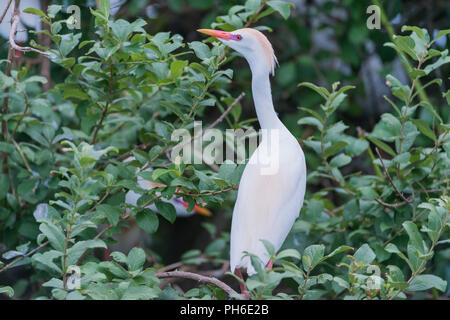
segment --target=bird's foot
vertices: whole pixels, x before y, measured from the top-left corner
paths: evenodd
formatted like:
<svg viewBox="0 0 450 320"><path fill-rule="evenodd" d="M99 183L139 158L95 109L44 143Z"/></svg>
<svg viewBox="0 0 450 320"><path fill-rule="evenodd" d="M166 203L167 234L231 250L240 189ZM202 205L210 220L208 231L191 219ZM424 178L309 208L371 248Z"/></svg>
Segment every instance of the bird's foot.
<svg viewBox="0 0 450 320"><path fill-rule="evenodd" d="M273 261L274 260L270 259L269 260L265 267L266 269L271 270L273 267Z"/></svg>
<svg viewBox="0 0 450 320"><path fill-rule="evenodd" d="M240 288L241 294L241 295L244 299L249 300L250 298L250 296L245 284L243 276L239 269L237 269L236 268L235 273L242 281L239 281Z"/></svg>

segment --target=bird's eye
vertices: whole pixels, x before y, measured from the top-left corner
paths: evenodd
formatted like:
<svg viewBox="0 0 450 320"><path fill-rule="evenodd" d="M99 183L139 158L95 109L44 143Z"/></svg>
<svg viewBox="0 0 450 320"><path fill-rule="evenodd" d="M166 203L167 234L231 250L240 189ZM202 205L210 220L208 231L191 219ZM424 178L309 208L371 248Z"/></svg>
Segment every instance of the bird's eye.
<svg viewBox="0 0 450 320"><path fill-rule="evenodd" d="M242 36L240 35L236 35L235 39L236 37L236 41L237 39L238 41L242 40Z"/></svg>

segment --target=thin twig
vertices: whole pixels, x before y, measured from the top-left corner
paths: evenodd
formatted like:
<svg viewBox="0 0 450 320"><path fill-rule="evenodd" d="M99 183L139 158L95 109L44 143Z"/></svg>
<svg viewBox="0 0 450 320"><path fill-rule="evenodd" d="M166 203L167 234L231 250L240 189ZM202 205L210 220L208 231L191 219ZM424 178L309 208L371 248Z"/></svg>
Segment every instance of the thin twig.
<svg viewBox="0 0 450 320"><path fill-rule="evenodd" d="M415 277L420 274L423 270L422 270L427 261L427 259L422 259L422 261L420 265L417 269L411 276L407 282L409 285ZM445 227L450 216L450 210L446 215L437 235L437 239L439 239ZM438 242L438 240L437 240L432 243L432 244L426 255L428 255L432 253L434 249ZM392 300L400 294L403 290L398 290L395 294L390 297L389 300Z"/></svg>
<svg viewBox="0 0 450 320"><path fill-rule="evenodd" d="M393 236L383 243L383 246L385 246L391 242L401 234L405 229L403 226L401 229L396 232ZM418 220L426 211L426 210L421 211L421 212L411 219L411 222L414 222Z"/></svg>
<svg viewBox="0 0 450 320"><path fill-rule="evenodd" d="M100 200L91 208L85 213L89 213L95 210L97 206L103 203L103 202L107 197L110 193L110 192L111 191L107 190Z"/></svg>
<svg viewBox="0 0 450 320"><path fill-rule="evenodd" d="M181 195L193 197L210 196L211 196L227 192L238 189L238 186L232 185L233 186L224 189L210 192L204 193L188 193L181 190L176 191L175 194L177 195Z"/></svg>
<svg viewBox="0 0 450 320"><path fill-rule="evenodd" d="M41 249L45 247L49 244L49 241L46 241L37 247L26 254L17 258L10 263L6 265L2 268L0 269L0 273L7 270L17 263L25 258L30 256L32 255Z"/></svg>
<svg viewBox="0 0 450 320"><path fill-rule="evenodd" d="M246 28L250 26L255 20L257 17L262 11L266 5L268 1L269 0L264 0L261 4L259 8L257 10L248 21L245 25L244 28Z"/></svg>
<svg viewBox="0 0 450 320"><path fill-rule="evenodd" d="M0 17L0 24L1 24L4 18L5 17L8 10L12 2L12 0L9 0L9 1L5 9L4 10L4 11Z"/></svg>
<svg viewBox="0 0 450 320"><path fill-rule="evenodd" d="M384 202L379 198L374 198L374 200L378 202L381 205L388 208L397 208L402 206L408 203L407 201L403 201L398 203L391 204Z"/></svg>
<svg viewBox="0 0 450 320"><path fill-rule="evenodd" d="M381 156L379 149L376 147L375 149L379 157L381 163L383 167L387 177L393 187L397 193L402 199L408 203L410 203L414 200L413 199L412 197L408 198L405 197L399 190L395 185L384 163ZM398 205L396 206L401 206L399 205ZM402 203L401 205L403 205Z"/></svg>
<svg viewBox="0 0 450 320"><path fill-rule="evenodd" d="M239 297L239 294L233 289L223 282L215 278L201 275L190 272L176 271L172 271L170 272L155 273L155 277L162 278L181 278L194 280L205 283L210 283L215 285L223 290L231 297Z"/></svg>
<svg viewBox="0 0 450 320"><path fill-rule="evenodd" d="M25 166L28 172L32 174L33 172L29 165L29 164L23 152L17 142L13 139L10 141L12 141L16 149L24 163Z"/></svg>
<svg viewBox="0 0 450 320"><path fill-rule="evenodd" d="M92 139L91 144L95 144L97 137L98 132L102 126L105 119L108 113L111 99L112 101L113 87L113 65L111 62L110 67L109 90L108 100L103 110L103 112L101 118L99 122L96 126L93 134L93 138Z"/></svg>

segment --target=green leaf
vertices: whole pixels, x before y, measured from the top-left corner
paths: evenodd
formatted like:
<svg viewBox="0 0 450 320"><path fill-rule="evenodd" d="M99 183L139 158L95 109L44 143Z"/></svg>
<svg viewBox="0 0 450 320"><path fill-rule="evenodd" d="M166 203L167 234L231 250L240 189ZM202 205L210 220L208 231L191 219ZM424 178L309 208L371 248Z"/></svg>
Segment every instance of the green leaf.
<svg viewBox="0 0 450 320"><path fill-rule="evenodd" d="M171 223L175 222L176 216L176 210L174 206L170 203L162 200L156 200L155 203L156 207L161 215Z"/></svg>
<svg viewBox="0 0 450 320"><path fill-rule="evenodd" d="M304 117L300 119L299 119L297 123L297 124L301 125L302 124L306 124L316 126L319 130L323 130L323 124L317 119L313 117Z"/></svg>
<svg viewBox="0 0 450 320"><path fill-rule="evenodd" d="M112 32L115 37L121 42L125 42L129 37L133 31L133 26L128 21L121 19L118 20L113 22L111 26Z"/></svg>
<svg viewBox="0 0 450 320"><path fill-rule="evenodd" d="M187 61L175 60L171 63L170 68L170 70L171 78L176 79L180 77L183 74L184 70L184 69L187 65Z"/></svg>
<svg viewBox="0 0 450 320"><path fill-rule="evenodd" d="M22 11L25 13L27 13L40 16L42 17L46 17L45 13L42 11L36 8L30 7L31 8L27 8Z"/></svg>
<svg viewBox="0 0 450 320"><path fill-rule="evenodd" d="M106 18L107 20L109 17L111 8L110 7L110 0L100 0L99 3L98 9L101 11Z"/></svg>
<svg viewBox="0 0 450 320"><path fill-rule="evenodd" d="M346 165L350 163L352 158L342 153L333 158L330 162L330 166L333 167L341 167Z"/></svg>
<svg viewBox="0 0 450 320"><path fill-rule="evenodd" d="M273 245L269 241L262 239L261 240L266 250L269 255L272 256L275 254L275 249Z"/></svg>
<svg viewBox="0 0 450 320"><path fill-rule="evenodd" d="M137 213L136 218L138 224L140 228L141 228L148 233L152 234L153 233L157 230L159 225L159 221L157 216L156 213L151 210L147 208Z"/></svg>
<svg viewBox="0 0 450 320"><path fill-rule="evenodd" d="M9 296L10 297L12 297L14 295L14 291L12 287L8 286L2 286L4 287L0 287L0 294L3 293Z"/></svg>
<svg viewBox="0 0 450 320"><path fill-rule="evenodd" d="M310 246L309 246L304 250L302 260L304 271L314 268L320 261L324 256L325 245L312 245Z"/></svg>
<svg viewBox="0 0 450 320"><path fill-rule="evenodd" d="M195 51L196 56L202 60L204 60L210 58L212 55L210 48L205 43L197 41L196 41L189 43L189 47Z"/></svg>
<svg viewBox="0 0 450 320"><path fill-rule="evenodd" d="M445 29L447 30L441 30L437 33L435 37L431 42L430 44L432 44L437 40L442 37L448 35L446 34L450 34L450 29Z"/></svg>
<svg viewBox="0 0 450 320"><path fill-rule="evenodd" d="M280 1L272 0L267 2L267 5L272 8L276 11L280 13L285 20L289 18L290 14L290 8L291 4L285 1Z"/></svg>
<svg viewBox="0 0 450 320"><path fill-rule="evenodd" d="M395 253L407 263L410 268L413 272L415 271L411 263L407 257L397 248L397 246L392 243L390 243L386 245L385 250L390 253Z"/></svg>
<svg viewBox="0 0 450 320"><path fill-rule="evenodd" d="M279 260L290 257L293 258L300 260L301 259L301 255L300 254L297 250L293 249L287 249L280 251L276 256L277 260Z"/></svg>
<svg viewBox="0 0 450 320"><path fill-rule="evenodd" d="M426 246L415 223L414 223L410 221L407 221L402 224L409 237L410 241L410 243L414 248L418 250L419 253L424 254L426 253Z"/></svg>
<svg viewBox="0 0 450 320"><path fill-rule="evenodd" d="M125 254L121 252L115 251L116 252L112 252L110 255L114 260L120 263L122 263L126 264L127 262L127 258Z"/></svg>
<svg viewBox="0 0 450 320"><path fill-rule="evenodd" d="M104 284L91 284L84 292L92 298L92 299L97 300L118 300L118 296L114 289ZM109 4L109 0L105 0L108 1Z"/></svg>
<svg viewBox="0 0 450 320"><path fill-rule="evenodd" d="M125 291L121 299L124 300L147 300L159 298L158 297L161 290L158 288L151 288L147 286L141 285L137 285L133 283L131 283L127 289Z"/></svg>
<svg viewBox="0 0 450 320"><path fill-rule="evenodd" d="M325 258L330 258L342 252L349 250L354 250L354 248L349 246L343 245L341 246L340 246L331 252L331 253L324 257Z"/></svg>
<svg viewBox="0 0 450 320"><path fill-rule="evenodd" d="M45 221L47 222L41 224L39 228L40 231L45 234L45 235L49 241L51 246L55 249L59 251L64 251L65 243L65 236L61 228L58 226L49 221Z"/></svg>
<svg viewBox="0 0 450 320"><path fill-rule="evenodd" d="M118 222L122 211L119 207L106 204L102 204L98 206L97 207L97 211L102 214L106 217L108 221L112 226L116 226Z"/></svg>
<svg viewBox="0 0 450 320"><path fill-rule="evenodd" d="M381 141L375 138L366 136L368 137L366 138L373 143L378 147L389 154L394 157L396 156L396 154L392 148L388 145Z"/></svg>
<svg viewBox="0 0 450 320"><path fill-rule="evenodd" d="M436 141L436 137L433 131L434 130L431 130L426 121L419 119L412 119L412 121L420 131L426 136L434 141Z"/></svg>
<svg viewBox="0 0 450 320"><path fill-rule="evenodd" d="M250 11L254 12L258 10L261 4L261 0L247 0L245 4L245 8Z"/></svg>
<svg viewBox="0 0 450 320"><path fill-rule="evenodd" d="M71 265L75 264L84 252L85 250L95 248L106 248L106 245L103 240L99 239L95 239L91 240L77 241L72 247L67 250L67 265Z"/></svg>
<svg viewBox="0 0 450 320"><path fill-rule="evenodd" d="M357 250L353 256L357 262L361 262L364 264L369 264L373 262L376 257L376 253L372 250L368 244L364 244Z"/></svg>
<svg viewBox="0 0 450 320"><path fill-rule="evenodd" d="M444 280L439 277L434 275L427 274L425 275L417 275L410 283L408 288L406 289L409 291L423 291L431 288L435 288L441 291L441 292L445 292L447 287L447 281Z"/></svg>
<svg viewBox="0 0 450 320"><path fill-rule="evenodd" d="M340 150L348 145L348 143L344 141L339 141L329 146L331 147L326 148L324 152L324 157L327 158L339 152Z"/></svg>
<svg viewBox="0 0 450 320"><path fill-rule="evenodd" d="M134 247L129 253L127 259L127 265L130 271L134 271L142 269L143 266L146 260L146 256L144 250L140 248L136 247Z"/></svg>
<svg viewBox="0 0 450 320"><path fill-rule="evenodd" d="M303 83L299 83L298 86L299 87L303 86L309 88L313 90L326 100L327 100L330 94L327 89L320 87L308 82L301 82Z"/></svg>

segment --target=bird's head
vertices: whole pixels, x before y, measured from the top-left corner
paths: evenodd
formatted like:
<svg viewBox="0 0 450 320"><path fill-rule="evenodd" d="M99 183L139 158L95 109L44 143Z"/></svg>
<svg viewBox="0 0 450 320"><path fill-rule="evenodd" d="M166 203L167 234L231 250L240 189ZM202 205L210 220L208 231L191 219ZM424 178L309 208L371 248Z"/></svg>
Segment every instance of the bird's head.
<svg viewBox="0 0 450 320"><path fill-rule="evenodd" d="M272 45L263 33L255 29L249 28L243 28L230 32L208 29L199 29L197 31L217 38L226 45L238 52L244 56L252 69L257 67L262 68L273 75L277 60Z"/></svg>

